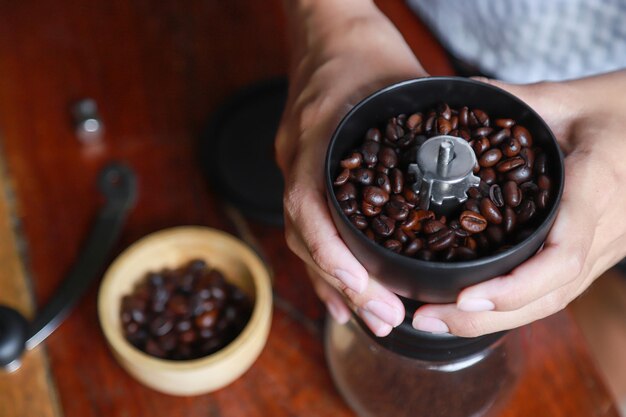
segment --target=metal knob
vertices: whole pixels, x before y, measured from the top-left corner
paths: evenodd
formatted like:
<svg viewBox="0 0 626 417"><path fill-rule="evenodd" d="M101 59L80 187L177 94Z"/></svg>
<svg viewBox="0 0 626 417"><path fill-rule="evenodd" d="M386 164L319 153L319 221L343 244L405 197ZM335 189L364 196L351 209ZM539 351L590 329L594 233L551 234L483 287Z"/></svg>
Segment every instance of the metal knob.
<svg viewBox="0 0 626 417"><path fill-rule="evenodd" d="M80 141L86 144L89 144L99 142L102 137L103 131L103 124L98 109L97 103L92 98L86 98L76 102L72 107L72 114L74 121L75 132Z"/></svg>
<svg viewBox="0 0 626 417"><path fill-rule="evenodd" d="M418 148L417 153L416 164L409 164L409 172L414 174L416 181L413 186L414 191L420 195L420 209L429 209L432 203L444 211L452 207L456 207L467 199L467 192L469 188L478 186L480 182L479 178L473 174L473 169L476 163L475 153L467 141L453 136L441 135L429 139Z"/></svg>

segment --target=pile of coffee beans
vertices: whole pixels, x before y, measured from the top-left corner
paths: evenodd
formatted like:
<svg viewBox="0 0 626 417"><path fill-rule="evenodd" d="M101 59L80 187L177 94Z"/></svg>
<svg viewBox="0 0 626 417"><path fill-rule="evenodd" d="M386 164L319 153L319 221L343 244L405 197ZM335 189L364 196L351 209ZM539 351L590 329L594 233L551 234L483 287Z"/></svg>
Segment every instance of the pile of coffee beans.
<svg viewBox="0 0 626 417"><path fill-rule="evenodd" d="M536 146L528 129L509 118L491 118L485 111L467 106L455 109L443 103L423 113L401 114L388 120L383 126L372 127L365 133L362 145L352 151L342 160L334 181L334 194L341 208L350 221L370 239L392 251L426 261L458 261L469 260L503 250L525 239L543 219L554 193L547 155L540 146ZM477 161L473 171L481 180L479 186L468 189L468 199L448 218L433 211L419 209L419 196L413 189L414 179L407 166L415 161L418 149L428 138L439 135L452 135L468 141L475 153Z"/></svg>
<svg viewBox="0 0 626 417"><path fill-rule="evenodd" d="M177 269L148 273L135 287L132 293L123 297L120 312L124 335L129 342L139 349L155 357L174 360L185 360L199 358L214 353L228 344L239 334L250 318L252 307L249 297L237 287L227 282L220 271L208 267L205 261L196 259Z"/></svg>

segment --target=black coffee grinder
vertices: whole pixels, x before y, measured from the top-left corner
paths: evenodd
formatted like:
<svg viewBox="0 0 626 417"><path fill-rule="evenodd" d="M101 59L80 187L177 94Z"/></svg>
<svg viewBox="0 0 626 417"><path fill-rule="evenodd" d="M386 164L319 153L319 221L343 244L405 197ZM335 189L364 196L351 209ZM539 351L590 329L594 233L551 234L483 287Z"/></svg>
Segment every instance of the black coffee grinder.
<svg viewBox="0 0 626 417"><path fill-rule="evenodd" d="M550 129L537 113L516 97L489 84L459 77L434 77L405 81L380 90L357 104L338 126L329 145L326 162L326 188L332 217L343 240L372 277L401 297L406 309L405 321L386 337L378 338L356 317L344 327L329 320L326 342L327 357L337 386L353 409L361 416L483 416L494 412L512 386L523 356L520 331L504 332L473 338L464 338L446 334L432 334L415 330L411 324L414 311L423 303L453 303L462 289L508 272L534 254L543 243L556 217L564 183L563 156ZM392 117L433 108L442 101L456 107L481 108L495 118L513 118L532 132L534 143L542 147L548 158L555 191L545 210L544 218L530 235L510 248L474 260L455 262L429 262L397 254L368 239L344 214L333 192L333 182L340 170L339 161L359 144L368 128L385 122ZM420 205L442 215L453 210L466 199L466 191L480 182L471 171L477 159L466 140L444 135L427 139L418 150L415 163L409 167L416 180L414 190L420 194Z"/></svg>

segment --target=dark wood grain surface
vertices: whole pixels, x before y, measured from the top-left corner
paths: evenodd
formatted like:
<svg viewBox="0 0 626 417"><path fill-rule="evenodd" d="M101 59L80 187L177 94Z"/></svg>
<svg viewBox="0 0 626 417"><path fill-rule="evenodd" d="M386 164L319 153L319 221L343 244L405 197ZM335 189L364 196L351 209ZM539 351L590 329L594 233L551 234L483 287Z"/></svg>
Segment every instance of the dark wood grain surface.
<svg viewBox="0 0 626 417"><path fill-rule="evenodd" d="M98 170L111 159L127 161L139 175L141 197L118 246L118 251L145 234L174 225L199 224L236 232L220 201L207 185L197 160L197 139L212 111L230 93L252 81L282 74L286 71L286 44L280 1L229 0L177 1L116 0L88 2L42 0L38 2L0 2L0 135L4 155L15 189L21 230L27 244L24 260L31 277L37 306L47 301L75 258L100 201L94 183ZM157 393L138 384L117 365L104 343L96 315L96 285L90 291L71 316L46 342L52 375L65 417L191 416L352 416L335 390L325 365L322 346L323 308L314 295L300 261L287 250L281 229L252 223L251 228L274 270L276 300L271 333L265 350L250 371L232 385L213 394L190 398L177 398ZM617 416L579 332L566 312L532 325L533 336L528 346L528 364L522 381L504 416ZM405 34L428 69L435 74L449 73L444 56L431 37L399 0L378 2ZM85 95L97 99L106 128L102 146L82 146L73 133L68 109L71 102ZM0 415L10 417L18 415L9 405Z"/></svg>

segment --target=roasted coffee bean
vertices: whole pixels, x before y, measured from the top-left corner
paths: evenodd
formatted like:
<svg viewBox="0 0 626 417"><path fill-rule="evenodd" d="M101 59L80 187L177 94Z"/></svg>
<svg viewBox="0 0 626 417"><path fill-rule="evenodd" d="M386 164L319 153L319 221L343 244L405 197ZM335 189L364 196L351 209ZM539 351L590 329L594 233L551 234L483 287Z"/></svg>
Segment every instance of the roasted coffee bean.
<svg viewBox="0 0 626 417"><path fill-rule="evenodd" d="M379 187L373 186L366 186L363 190L363 201L374 206L380 207L389 201L389 193Z"/></svg>
<svg viewBox="0 0 626 417"><path fill-rule="evenodd" d="M452 128L455 132L458 127L458 116L456 115L452 115L450 119L450 123L452 127Z"/></svg>
<svg viewBox="0 0 626 417"><path fill-rule="evenodd" d="M463 129L458 129L457 132L458 133L454 136L457 136L469 142L471 140L471 136L469 132L467 130Z"/></svg>
<svg viewBox="0 0 626 417"><path fill-rule="evenodd" d="M407 148L411 146L415 143L415 134L412 132L408 132L396 142L396 145L401 148Z"/></svg>
<svg viewBox="0 0 626 417"><path fill-rule="evenodd" d="M532 171L527 165L523 165L506 173L506 179L514 181L519 184L527 181L531 179L532 175Z"/></svg>
<svg viewBox="0 0 626 417"><path fill-rule="evenodd" d="M434 113L429 113L426 119L424 126L424 131L429 134L432 132L435 122L436 118L436 114Z"/></svg>
<svg viewBox="0 0 626 417"><path fill-rule="evenodd" d="M383 165L382 164L378 164L374 169L376 172L381 174L388 175L389 173L389 169Z"/></svg>
<svg viewBox="0 0 626 417"><path fill-rule="evenodd" d="M538 176L543 175L547 173L547 155L544 153L539 153L536 157L535 159L534 172L536 176Z"/></svg>
<svg viewBox="0 0 626 417"><path fill-rule="evenodd" d="M485 230L487 226L487 220L481 214L468 210L467 210L462 212L459 218L460 223L462 228L471 233L479 233Z"/></svg>
<svg viewBox="0 0 626 417"><path fill-rule="evenodd" d="M348 215L348 216L353 214L357 212L358 208L358 203L353 199L349 200L348 200L340 202L339 204L344 214Z"/></svg>
<svg viewBox="0 0 626 417"><path fill-rule="evenodd" d="M156 340L152 339L148 339L145 346L145 352L152 356L159 358L165 358L167 354L165 350L161 348Z"/></svg>
<svg viewBox="0 0 626 417"><path fill-rule="evenodd" d="M457 237L462 238L466 238L470 236L470 233L464 229L460 227L460 222L459 224L459 228L452 229Z"/></svg>
<svg viewBox="0 0 626 417"><path fill-rule="evenodd" d="M483 111L479 109L473 109L471 113L474 115L479 124L483 126L489 127L490 125L490 121L488 115Z"/></svg>
<svg viewBox="0 0 626 417"><path fill-rule="evenodd" d="M476 240L477 250L482 251L486 251L488 250L490 245L488 240L484 233L480 233L475 235L472 237Z"/></svg>
<svg viewBox="0 0 626 417"><path fill-rule="evenodd" d="M516 168L523 166L525 163L525 159L519 156L515 156L517 157L508 158L502 161L496 165L496 171L503 173L508 172Z"/></svg>
<svg viewBox="0 0 626 417"><path fill-rule="evenodd" d="M436 111L440 116L447 120L450 120L452 113L451 109L447 103L439 103L437 106Z"/></svg>
<svg viewBox="0 0 626 417"><path fill-rule="evenodd" d="M498 207L500 207L504 206L504 200L502 190L499 184L493 184L490 188L489 193L489 197L494 204Z"/></svg>
<svg viewBox="0 0 626 417"><path fill-rule="evenodd" d="M497 225L490 225L485 229L485 234L490 242L496 247L501 246L504 241L505 236L504 233L503 228Z"/></svg>
<svg viewBox="0 0 626 417"><path fill-rule="evenodd" d="M354 184L350 182L346 182L337 189L335 195L338 201L345 201L351 199L355 199L357 196L357 190Z"/></svg>
<svg viewBox="0 0 626 417"><path fill-rule="evenodd" d="M506 118L495 119L494 122L495 126L497 126L501 128L510 128L515 125L515 121L514 119Z"/></svg>
<svg viewBox="0 0 626 417"><path fill-rule="evenodd" d="M380 163L386 167L390 169L395 167L398 162L398 157L396 153L391 147L383 146L380 150L378 156Z"/></svg>
<svg viewBox="0 0 626 417"><path fill-rule="evenodd" d="M409 242L404 249L403 253L410 256L414 255L420 250L424 247L424 243L422 239L417 238Z"/></svg>
<svg viewBox="0 0 626 417"><path fill-rule="evenodd" d="M533 143L532 137L529 131L524 127L520 125L517 125L512 128L511 132L513 137L517 139L523 147L531 147Z"/></svg>
<svg viewBox="0 0 626 417"><path fill-rule="evenodd" d="M374 182L375 174L374 169L364 168L359 168L352 171L350 176L352 180L360 184L365 185L370 185Z"/></svg>
<svg viewBox="0 0 626 417"><path fill-rule="evenodd" d="M376 216L382 212L382 207L378 206L375 206L365 201L363 201L362 206L362 211L366 216L371 217Z"/></svg>
<svg viewBox="0 0 626 417"><path fill-rule="evenodd" d="M365 137L366 141L381 142L382 138L382 135L379 129L375 128L370 128L366 133Z"/></svg>
<svg viewBox="0 0 626 417"><path fill-rule="evenodd" d="M396 118L392 118L390 122L387 124L385 132L385 138L392 142L394 142L404 135L404 131L402 127L398 124Z"/></svg>
<svg viewBox="0 0 626 417"><path fill-rule="evenodd" d="M340 162L341 167L346 168L351 170L352 169L358 168L363 161L363 157L361 153L357 152L353 152L349 157L345 159Z"/></svg>
<svg viewBox="0 0 626 417"><path fill-rule="evenodd" d="M442 260L446 262L451 262L457 259L456 251L456 247L449 247L449 248L443 251L441 257Z"/></svg>
<svg viewBox="0 0 626 417"><path fill-rule="evenodd" d="M366 229L365 232L364 231L366 237L370 240L375 241L376 239L374 232L370 229Z"/></svg>
<svg viewBox="0 0 626 417"><path fill-rule="evenodd" d="M391 182L388 175L384 173L378 173L375 178L374 185L382 189L385 193L389 194L393 191L392 190Z"/></svg>
<svg viewBox="0 0 626 417"><path fill-rule="evenodd" d="M502 216L500 212L494 203L490 198L484 198L480 203L480 212L486 220L490 223L497 224L501 224L502 220Z"/></svg>
<svg viewBox="0 0 626 417"><path fill-rule="evenodd" d="M550 194L551 193L547 190L540 190L536 196L535 197L536 207L542 210L545 209L548 205Z"/></svg>
<svg viewBox="0 0 626 417"><path fill-rule="evenodd" d="M479 196L481 197L468 199L464 204L465 209L476 213L480 213L480 209L479 200L478 198L482 198L482 196Z"/></svg>
<svg viewBox="0 0 626 417"><path fill-rule="evenodd" d="M368 168L373 168L378 162L378 153L380 150L380 143L376 141L366 141L362 147L361 151L363 158L364 162Z"/></svg>
<svg viewBox="0 0 626 417"><path fill-rule="evenodd" d="M477 259L477 255L476 250L466 246L460 246L456 248L455 249L455 253L457 258L465 261L470 260Z"/></svg>
<svg viewBox="0 0 626 417"><path fill-rule="evenodd" d="M404 176L401 170L397 168L392 169L390 174L391 186L391 191L395 194L399 194L403 192L404 186Z"/></svg>
<svg viewBox="0 0 626 417"><path fill-rule="evenodd" d="M468 189L467 194L470 198L477 199L479 199L483 197L483 195L479 188L477 187L472 187Z"/></svg>
<svg viewBox="0 0 626 417"><path fill-rule="evenodd" d="M351 216L350 215L350 220L355 227L360 230L365 230L369 225L369 223L367 219L364 215L360 214L355 214Z"/></svg>
<svg viewBox="0 0 626 417"><path fill-rule="evenodd" d="M505 233L509 234L512 233L515 228L517 221L517 217L515 212L512 207L506 206L504 210L502 225Z"/></svg>
<svg viewBox="0 0 626 417"><path fill-rule="evenodd" d="M478 158L486 151L490 148L490 144L488 139L484 137L480 137L482 138L476 138L471 145L475 153L477 158Z"/></svg>
<svg viewBox="0 0 626 417"><path fill-rule="evenodd" d="M195 318L195 323L198 328L211 328L215 326L217 322L219 312L216 309L211 311L205 312Z"/></svg>
<svg viewBox="0 0 626 417"><path fill-rule="evenodd" d="M446 226L441 222L437 220L428 220L424 222L422 227L422 231L427 234L432 234L437 232L442 229L446 228Z"/></svg>
<svg viewBox="0 0 626 417"><path fill-rule="evenodd" d="M520 189L515 181L508 181L504 184L503 189L504 199L506 204L511 207L516 207L520 204L522 197L522 193Z"/></svg>
<svg viewBox="0 0 626 417"><path fill-rule="evenodd" d="M394 232L395 228L395 221L387 216L381 214L373 219L371 225L373 231L378 235L384 237L388 237Z"/></svg>
<svg viewBox="0 0 626 417"><path fill-rule="evenodd" d="M157 336L162 336L166 334L172 330L175 324L173 318L166 316L156 316L149 324L149 329L151 333Z"/></svg>
<svg viewBox="0 0 626 417"><path fill-rule="evenodd" d="M394 239L403 244L403 245L407 243L411 240L408 234L404 232L401 228L396 228L392 236L393 238Z"/></svg>
<svg viewBox="0 0 626 417"><path fill-rule="evenodd" d="M394 252L399 253L402 251L402 245L399 241L392 239L388 239L390 240L386 240L383 244L384 247Z"/></svg>
<svg viewBox="0 0 626 417"><path fill-rule="evenodd" d="M469 110L467 106L463 106L459 111L459 122L460 126L465 127L467 127L469 122L468 116L469 114Z"/></svg>
<svg viewBox="0 0 626 417"><path fill-rule="evenodd" d="M481 180L488 185L495 183L497 176L496 171L492 168L482 168L479 172L478 174Z"/></svg>
<svg viewBox="0 0 626 417"><path fill-rule="evenodd" d="M522 148L520 142L515 138L510 138L504 142L501 148L504 155L504 156L509 158L517 156L520 152Z"/></svg>
<svg viewBox="0 0 626 417"><path fill-rule="evenodd" d="M492 146L498 146L506 141L511 135L511 131L508 129L501 129L489 135L489 144Z"/></svg>
<svg viewBox="0 0 626 417"><path fill-rule="evenodd" d="M523 157L526 162L526 165L532 170L534 166L536 156L535 151L531 148L524 148L524 147L520 150L519 156Z"/></svg>
<svg viewBox="0 0 626 417"><path fill-rule="evenodd" d="M435 253L430 250L426 249L422 249L417 252L415 257L418 259L425 261L433 261L435 258Z"/></svg>
<svg viewBox="0 0 626 417"><path fill-rule="evenodd" d="M412 131L414 132L420 128L423 120L423 115L420 113L415 113L408 117L406 124L406 127Z"/></svg>
<svg viewBox="0 0 626 417"><path fill-rule="evenodd" d="M400 226L404 231L417 231L421 230L421 225L419 217L417 211L410 211L410 212L407 218Z"/></svg>
<svg viewBox="0 0 626 417"><path fill-rule="evenodd" d="M493 131L493 129L489 127L480 127L478 128L473 130L471 136L476 138L489 136Z"/></svg>
<svg viewBox="0 0 626 417"><path fill-rule="evenodd" d="M419 222L424 222L427 220L435 219L435 214L433 211L429 210L418 210L416 211L416 215L417 217Z"/></svg>
<svg viewBox="0 0 626 417"><path fill-rule="evenodd" d="M532 219L536 212L536 206L533 200L528 199L524 199L520 205L517 210L517 221L521 224L525 223Z"/></svg>
<svg viewBox="0 0 626 417"><path fill-rule="evenodd" d="M527 181L519 185L519 187L522 192L524 196L531 198L539 192L539 188L538 187L535 183L531 181Z"/></svg>
<svg viewBox="0 0 626 417"><path fill-rule="evenodd" d="M427 240L428 248L433 251L437 252L449 248L454 243L455 235L449 228L446 227L429 236Z"/></svg>
<svg viewBox="0 0 626 417"><path fill-rule="evenodd" d="M542 190L550 190L551 186L551 182L550 178L545 175L540 175L537 180L537 184L539 189Z"/></svg>
<svg viewBox="0 0 626 417"><path fill-rule="evenodd" d="M452 127L450 121L443 117L438 117L436 120L435 128L438 133L438 134L447 135L452 129Z"/></svg>
<svg viewBox="0 0 626 417"><path fill-rule="evenodd" d="M502 153L500 149L496 148L492 148L481 155L479 159L479 165L483 168L489 168L495 166L499 162L502 157Z"/></svg>
<svg viewBox="0 0 626 417"><path fill-rule="evenodd" d="M341 172L337 177L334 182L334 186L338 186L342 185L347 182L350 177L350 171L349 169L345 169L341 171Z"/></svg>
<svg viewBox="0 0 626 417"><path fill-rule="evenodd" d="M403 114L398 115L396 118L397 124L403 127L405 126L406 118L407 120L407 115L403 113Z"/></svg>
<svg viewBox="0 0 626 417"><path fill-rule="evenodd" d="M405 188L402 194L409 205L415 205L419 204L419 197L417 193L410 188Z"/></svg>
<svg viewBox="0 0 626 417"><path fill-rule="evenodd" d="M406 203L401 202L396 200L392 200L385 204L384 209L386 214L391 218L397 221L404 221L408 216L409 212L409 208Z"/></svg>

